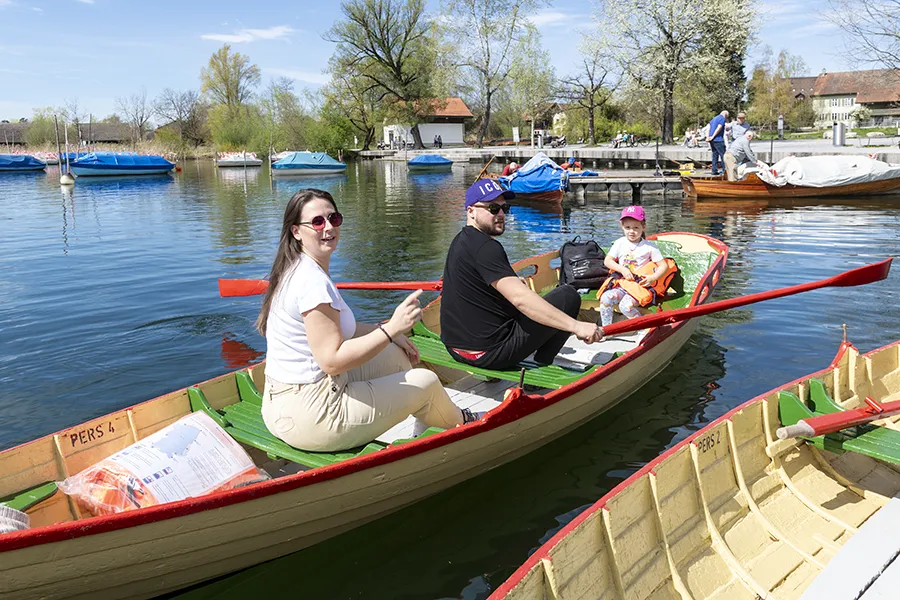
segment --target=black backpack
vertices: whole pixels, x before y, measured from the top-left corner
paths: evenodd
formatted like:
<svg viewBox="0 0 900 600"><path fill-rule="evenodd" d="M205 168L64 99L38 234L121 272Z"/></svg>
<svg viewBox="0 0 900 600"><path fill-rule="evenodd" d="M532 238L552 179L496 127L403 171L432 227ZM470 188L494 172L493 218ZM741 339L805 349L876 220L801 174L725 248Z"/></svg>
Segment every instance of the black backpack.
<svg viewBox="0 0 900 600"><path fill-rule="evenodd" d="M569 284L576 288L599 289L609 275L609 270L604 266L605 253L594 240L580 241L580 236L576 236L573 240L564 243L559 252L561 261L560 274L560 285Z"/></svg>

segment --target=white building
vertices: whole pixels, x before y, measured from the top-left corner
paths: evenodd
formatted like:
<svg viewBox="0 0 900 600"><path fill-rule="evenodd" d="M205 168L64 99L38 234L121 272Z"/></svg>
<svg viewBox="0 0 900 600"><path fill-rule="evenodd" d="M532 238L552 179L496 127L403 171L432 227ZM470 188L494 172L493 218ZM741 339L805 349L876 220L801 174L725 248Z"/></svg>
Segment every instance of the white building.
<svg viewBox="0 0 900 600"><path fill-rule="evenodd" d="M425 147L432 147L435 136L441 135L443 147L464 144L465 124L466 120L474 116L460 97L448 97L442 102L433 102L431 114L418 124L421 137ZM404 143L413 141L411 130L414 124L392 124L383 126L383 140L393 147L394 139Z"/></svg>

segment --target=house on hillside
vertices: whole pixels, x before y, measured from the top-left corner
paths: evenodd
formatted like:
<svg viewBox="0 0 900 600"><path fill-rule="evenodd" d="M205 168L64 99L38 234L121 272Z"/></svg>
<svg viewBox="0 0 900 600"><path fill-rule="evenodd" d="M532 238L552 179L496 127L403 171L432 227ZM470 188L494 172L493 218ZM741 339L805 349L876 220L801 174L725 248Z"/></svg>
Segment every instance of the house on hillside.
<svg viewBox="0 0 900 600"><path fill-rule="evenodd" d="M866 107L871 113L871 121L857 124L864 126L889 126L900 125L900 70L881 69L877 70L830 73L822 73L817 77L812 97L814 111L816 115L815 127L830 128L834 122L842 122L849 126L853 125L852 113L859 107Z"/></svg>
<svg viewBox="0 0 900 600"><path fill-rule="evenodd" d="M464 144L465 125L467 120L473 118L473 114L461 98L457 97L449 97L442 101L433 101L427 115L418 125L422 140L426 147L431 147L435 136L440 135L444 146ZM390 124L383 127L383 138L386 143L393 147L395 140L404 143L413 141L411 130L414 124Z"/></svg>

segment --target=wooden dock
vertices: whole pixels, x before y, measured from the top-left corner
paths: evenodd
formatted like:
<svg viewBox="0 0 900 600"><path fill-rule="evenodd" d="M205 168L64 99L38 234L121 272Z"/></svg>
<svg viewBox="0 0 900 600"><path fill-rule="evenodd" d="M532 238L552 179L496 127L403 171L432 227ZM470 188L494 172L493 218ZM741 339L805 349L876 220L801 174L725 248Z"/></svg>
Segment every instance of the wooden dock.
<svg viewBox="0 0 900 600"><path fill-rule="evenodd" d="M671 195L676 194L680 196L683 192L680 176L659 176L643 173L620 173L613 174L604 174L593 176L570 175L568 179L570 191L578 199L583 199L587 193L594 193L610 195L631 195L636 198L646 195Z"/></svg>

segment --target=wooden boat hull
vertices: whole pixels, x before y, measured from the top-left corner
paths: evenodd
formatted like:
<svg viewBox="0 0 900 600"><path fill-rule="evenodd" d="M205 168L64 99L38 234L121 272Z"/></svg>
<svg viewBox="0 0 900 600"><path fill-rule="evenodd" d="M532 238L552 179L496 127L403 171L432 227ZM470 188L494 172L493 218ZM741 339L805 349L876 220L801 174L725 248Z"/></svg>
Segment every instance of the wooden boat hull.
<svg viewBox="0 0 900 600"><path fill-rule="evenodd" d="M516 200L521 200L538 202L559 203L563 200L565 192L562 190L552 190L552 191L533 193L516 193Z"/></svg>
<svg viewBox="0 0 900 600"><path fill-rule="evenodd" d="M806 591L846 542L900 490L900 468L856 453L831 454L798 439L778 440L774 433L779 424L778 393L784 389L802 398L810 391L806 377L746 402L652 461L573 520L537 551L491 595L490 600L556 599L625 597L637 600L655 598L797 598ZM883 400L900 397L900 341L863 356L845 342L830 367L811 376L823 380L830 397L847 407L860 406L867 395ZM833 574L840 579L851 575L847 569ZM865 557L855 557L857 568L866 563ZM872 584L862 573L863 585ZM886 426L900 430L895 421Z"/></svg>
<svg viewBox="0 0 900 600"><path fill-rule="evenodd" d="M728 181L722 177L682 177L681 181L685 195L692 198L746 198L753 197L776 198L858 196L894 193L900 193L900 178L823 188L787 185L780 187L767 184L754 174L750 174L742 181Z"/></svg>
<svg viewBox="0 0 900 600"><path fill-rule="evenodd" d="M389 513L523 455L581 425L633 393L667 365L691 335L697 323L693 320L657 328L634 349L573 383L541 395L522 395L510 398L481 421L356 458L218 494L101 517L72 521L70 501L59 492L30 511L35 529L0 536L0 598L142 598L162 594L299 550ZM177 420L191 410L187 390L181 390L0 453L0 496L47 481L59 480ZM693 296L695 302L705 301L719 280L728 252L720 242L694 234L671 234L684 248L693 244L718 251L718 256L701 278ZM233 376L225 375L199 385L215 408L232 403L236 392ZM531 284L545 284L555 252L514 263L516 270L534 268ZM262 387L264 364L250 368L251 377ZM425 324L437 317L437 300L425 309ZM103 437L86 436L89 431L117 432Z"/></svg>

